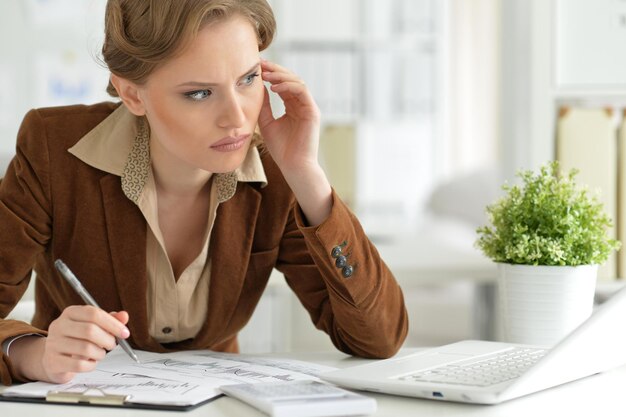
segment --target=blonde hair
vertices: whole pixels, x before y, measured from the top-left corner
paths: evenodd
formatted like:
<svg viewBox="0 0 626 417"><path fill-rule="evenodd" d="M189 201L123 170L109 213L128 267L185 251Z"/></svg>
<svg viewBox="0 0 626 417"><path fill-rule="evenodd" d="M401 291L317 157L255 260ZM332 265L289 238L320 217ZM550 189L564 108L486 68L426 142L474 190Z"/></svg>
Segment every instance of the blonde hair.
<svg viewBox="0 0 626 417"><path fill-rule="evenodd" d="M141 85L158 66L177 54L191 41L204 26L213 22L225 20L235 15L247 18L256 30L260 51L266 49L272 41L276 30L276 22L271 8L266 0L108 0L105 15L105 39L102 50L102 57L110 72L120 77ZM110 81L106 91L113 97L118 97L117 92Z"/></svg>

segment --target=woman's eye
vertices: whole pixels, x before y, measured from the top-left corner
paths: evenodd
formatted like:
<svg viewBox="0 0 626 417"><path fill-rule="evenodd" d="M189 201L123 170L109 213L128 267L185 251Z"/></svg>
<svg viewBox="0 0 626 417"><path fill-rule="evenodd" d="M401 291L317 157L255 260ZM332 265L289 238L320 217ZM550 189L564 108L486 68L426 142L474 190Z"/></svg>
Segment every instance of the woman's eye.
<svg viewBox="0 0 626 417"><path fill-rule="evenodd" d="M255 78L259 76L259 74L255 72L255 73L250 74L245 77L244 76L243 83L245 85L251 85L254 81Z"/></svg>
<svg viewBox="0 0 626 417"><path fill-rule="evenodd" d="M183 94L190 99L194 100L199 101L203 100L207 98L212 94L211 90L195 90L197 91L193 91Z"/></svg>

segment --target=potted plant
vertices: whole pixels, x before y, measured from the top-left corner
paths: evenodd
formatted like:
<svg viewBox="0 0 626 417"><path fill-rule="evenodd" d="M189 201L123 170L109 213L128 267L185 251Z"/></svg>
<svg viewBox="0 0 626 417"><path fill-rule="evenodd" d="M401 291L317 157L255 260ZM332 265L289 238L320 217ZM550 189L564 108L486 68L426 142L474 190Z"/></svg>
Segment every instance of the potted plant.
<svg viewBox="0 0 626 417"><path fill-rule="evenodd" d="M596 198L575 184L576 170L572 170L566 175L560 174L558 162L554 161L541 167L539 173L535 174L531 171L521 171L517 175L522 181L521 185L504 185L505 196L486 208L491 224L477 229L479 237L475 245L487 256L497 263L499 268L498 293L504 341L542 345L552 345L576 327L589 316L592 310L598 265L604 263L612 252L620 247L620 242L608 237L606 230L612 226L612 221Z"/></svg>

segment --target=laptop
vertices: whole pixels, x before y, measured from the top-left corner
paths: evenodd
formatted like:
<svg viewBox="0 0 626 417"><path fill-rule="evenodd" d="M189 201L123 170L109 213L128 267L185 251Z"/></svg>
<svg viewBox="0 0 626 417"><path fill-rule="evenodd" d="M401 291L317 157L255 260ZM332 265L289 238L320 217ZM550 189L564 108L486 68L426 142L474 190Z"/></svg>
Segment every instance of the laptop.
<svg viewBox="0 0 626 417"><path fill-rule="evenodd" d="M554 346L550 348L507 343L469 340L421 351L403 356L323 373L319 376L324 380L346 388L438 400L482 404L496 404L605 371L626 364L626 287L598 307L589 318Z"/></svg>

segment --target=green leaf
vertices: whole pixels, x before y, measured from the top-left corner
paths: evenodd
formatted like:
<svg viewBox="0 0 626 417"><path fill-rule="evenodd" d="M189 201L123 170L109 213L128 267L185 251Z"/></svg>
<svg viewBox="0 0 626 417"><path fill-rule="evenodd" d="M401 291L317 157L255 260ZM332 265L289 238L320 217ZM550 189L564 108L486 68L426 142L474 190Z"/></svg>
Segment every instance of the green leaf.
<svg viewBox="0 0 626 417"><path fill-rule="evenodd" d="M575 178L578 172L575 168L565 175L560 174L558 161L553 161L540 168L539 173L535 174L531 171L520 171L517 175L522 181L521 185L503 185L502 189L506 192L505 196L486 208L490 223L477 229L478 238L475 245L487 256L496 262L519 264L544 265L567 265L572 266L604 263L612 251L620 249L621 243L608 237L607 232L612 226L612 220L604 211L602 205L595 196L589 196L587 190L576 186Z"/></svg>

